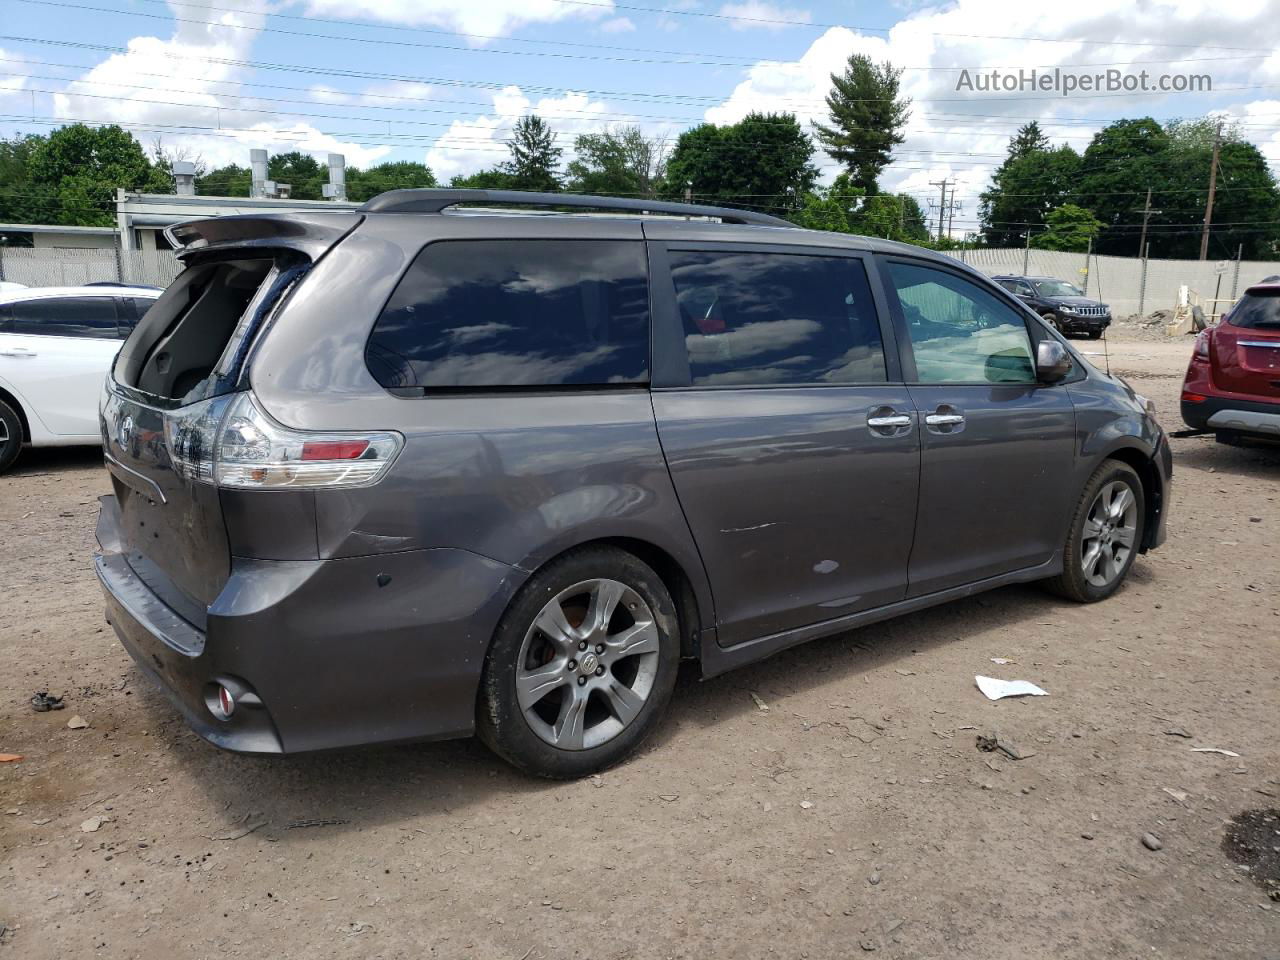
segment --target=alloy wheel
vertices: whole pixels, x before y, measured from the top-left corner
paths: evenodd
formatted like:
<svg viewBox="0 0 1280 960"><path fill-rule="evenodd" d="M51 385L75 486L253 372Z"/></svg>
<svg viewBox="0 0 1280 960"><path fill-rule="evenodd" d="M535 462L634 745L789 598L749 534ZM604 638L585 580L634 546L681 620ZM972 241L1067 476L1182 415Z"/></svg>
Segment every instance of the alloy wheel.
<svg viewBox="0 0 1280 960"><path fill-rule="evenodd" d="M1080 562L1086 581L1097 587L1108 587L1122 574L1135 546L1137 530L1137 500L1129 484L1121 480L1113 480L1102 487L1089 509L1082 529Z"/></svg>
<svg viewBox="0 0 1280 960"><path fill-rule="evenodd" d="M649 699L658 671L660 636L651 607L635 590L618 581L601 578L581 582L564 589L546 603L525 634L517 661L516 684L517 701L530 728L542 740L564 751L593 749L615 738L635 720Z"/></svg>

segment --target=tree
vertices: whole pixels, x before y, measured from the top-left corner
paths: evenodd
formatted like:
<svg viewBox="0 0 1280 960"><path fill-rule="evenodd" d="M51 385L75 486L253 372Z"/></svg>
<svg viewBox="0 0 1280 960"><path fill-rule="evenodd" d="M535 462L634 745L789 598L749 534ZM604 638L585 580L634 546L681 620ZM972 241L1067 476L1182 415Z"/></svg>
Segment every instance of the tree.
<svg viewBox="0 0 1280 960"><path fill-rule="evenodd" d="M817 170L812 163L814 145L793 114L764 114L752 112L737 123L723 126L705 123L681 133L667 163L662 193L680 200L687 187L696 200L764 210L785 214L794 212L817 180Z"/></svg>
<svg viewBox="0 0 1280 960"><path fill-rule="evenodd" d="M646 138L638 126L629 126L594 134L579 135L574 142L575 159L567 165L567 188L572 191L595 194L652 197L665 172L666 150L661 138Z"/></svg>
<svg viewBox="0 0 1280 960"><path fill-rule="evenodd" d="M501 168L513 178L513 189L547 192L554 192L561 189L557 170L563 150L556 145L556 137L550 126L538 115L528 115L518 120L513 126L512 137L507 143L512 158Z"/></svg>
<svg viewBox="0 0 1280 960"><path fill-rule="evenodd" d="M201 177L197 178L197 193L210 196L239 197L248 197L251 192L252 173L250 169L233 163L213 170Z"/></svg>
<svg viewBox="0 0 1280 960"><path fill-rule="evenodd" d="M469 189L488 189L492 190L507 189L516 189L514 175L501 168L488 169L467 175L456 175L451 178L450 186L454 188Z"/></svg>
<svg viewBox="0 0 1280 960"><path fill-rule="evenodd" d="M832 91L825 97L831 120L830 125L816 124L818 138L832 159L840 163L851 176L852 182L869 196L878 192L878 177L890 161L892 148L904 142L903 128L909 117L910 100L899 96L901 71L887 62L876 65L864 54L852 54L849 59L843 76L831 75Z"/></svg>
<svg viewBox="0 0 1280 960"><path fill-rule="evenodd" d="M1095 239L1103 225L1090 211L1074 204L1067 203L1050 212L1046 218L1046 231L1032 236L1030 246L1039 249L1070 252L1086 252L1090 247L1090 241Z"/></svg>
<svg viewBox="0 0 1280 960"><path fill-rule="evenodd" d="M95 126L74 124L55 130L45 138L37 138L27 158L27 177L35 195L28 209L28 218L33 222L70 225L113 225L116 221L114 204L117 189L152 193L172 191L171 181L151 163L140 144L126 131L115 125Z"/></svg>
<svg viewBox="0 0 1280 960"><path fill-rule="evenodd" d="M806 193L802 207L791 217L797 224L806 228L881 237L903 242L922 243L929 239L923 212L914 198L905 194L879 194L867 197L860 188L853 185L848 173L837 175L831 187Z"/></svg>
<svg viewBox="0 0 1280 960"><path fill-rule="evenodd" d="M984 241L990 247L1021 246L1027 231L1038 232L1044 227L1047 214L1075 197L1079 184L1081 157L1067 145L1054 148L1031 146L1022 139L1021 134L1010 141L1010 154L993 175L991 185L980 196L980 216Z"/></svg>
<svg viewBox="0 0 1280 960"><path fill-rule="evenodd" d="M154 166L170 183L169 189L161 192L174 192L172 181L174 163L182 161L191 162L194 167L194 174L197 179L204 176L208 169L202 155L185 145L170 148L165 145L158 135L152 142L151 155Z"/></svg>
<svg viewBox="0 0 1280 960"><path fill-rule="evenodd" d="M1033 120L1019 128L1015 136L1010 139L1006 163L1020 159L1030 154L1049 150L1050 144L1048 137L1044 135L1037 121Z"/></svg>
<svg viewBox="0 0 1280 960"><path fill-rule="evenodd" d="M410 161L398 161L378 164L367 169L348 168L346 172L346 190L348 199L355 202L363 202L379 194L393 189L412 188L428 188L437 186L437 181L431 169L422 163Z"/></svg>
<svg viewBox="0 0 1280 960"><path fill-rule="evenodd" d="M0 222L11 223L23 223L32 222L33 195L38 192L37 186L30 181L29 170L30 158L36 147L44 138L36 135L15 136L12 140L0 139Z"/></svg>

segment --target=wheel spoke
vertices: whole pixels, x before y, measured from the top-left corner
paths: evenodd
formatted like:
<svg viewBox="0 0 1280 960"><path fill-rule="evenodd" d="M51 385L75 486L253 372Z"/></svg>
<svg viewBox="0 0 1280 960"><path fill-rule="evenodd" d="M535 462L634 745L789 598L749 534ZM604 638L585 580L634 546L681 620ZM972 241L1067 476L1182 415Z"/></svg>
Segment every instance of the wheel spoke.
<svg viewBox="0 0 1280 960"><path fill-rule="evenodd" d="M569 678L563 658L557 658L548 664L532 672L522 673L517 676L516 683L519 702L524 709L529 709L538 703L551 692L566 683Z"/></svg>
<svg viewBox="0 0 1280 960"><path fill-rule="evenodd" d="M1109 582L1114 577L1116 568L1115 558L1113 548L1109 545L1101 551L1101 575L1104 582Z"/></svg>
<svg viewBox="0 0 1280 960"><path fill-rule="evenodd" d="M556 646L566 653L575 647L578 639L576 631L568 622L559 602L551 602L539 614L535 622L536 628L543 634Z"/></svg>
<svg viewBox="0 0 1280 960"><path fill-rule="evenodd" d="M1102 533L1102 523L1091 516L1085 520L1082 529L1082 540L1088 540L1096 539Z"/></svg>
<svg viewBox="0 0 1280 960"><path fill-rule="evenodd" d="M616 662L627 657L649 653L657 653L661 647L656 625L651 621L638 623L606 639L605 662Z"/></svg>
<svg viewBox="0 0 1280 960"><path fill-rule="evenodd" d="M581 629L583 635L589 637L595 634L605 634L625 588L622 584L611 580L604 580L597 583L591 591L589 607Z"/></svg>
<svg viewBox="0 0 1280 960"><path fill-rule="evenodd" d="M1113 490L1111 499L1108 509L1109 516L1114 520L1119 520L1123 518L1133 502L1133 494L1126 485L1121 484L1118 490Z"/></svg>
<svg viewBox="0 0 1280 960"><path fill-rule="evenodd" d="M1082 566L1086 576L1093 577L1095 574L1095 570L1098 565L1104 551L1100 543L1096 542L1085 552L1082 563Z"/></svg>
<svg viewBox="0 0 1280 960"><path fill-rule="evenodd" d="M1132 547L1135 541L1136 531L1134 527L1119 526L1114 529L1113 535L1116 541L1125 547Z"/></svg>
<svg viewBox="0 0 1280 960"><path fill-rule="evenodd" d="M587 698L579 693L577 688L571 688L571 692L562 708L552 732L555 745L564 749L582 749L585 730L584 724Z"/></svg>
<svg viewBox="0 0 1280 960"><path fill-rule="evenodd" d="M624 726L630 723L638 714L644 705L646 700L629 687L614 678L604 690L605 695L614 714Z"/></svg>

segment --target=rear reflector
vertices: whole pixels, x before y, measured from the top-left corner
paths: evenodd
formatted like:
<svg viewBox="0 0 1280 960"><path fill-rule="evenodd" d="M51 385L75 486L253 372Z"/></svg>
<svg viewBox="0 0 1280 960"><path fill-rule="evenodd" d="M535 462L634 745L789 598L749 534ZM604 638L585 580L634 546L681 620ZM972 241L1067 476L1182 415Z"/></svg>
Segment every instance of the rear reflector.
<svg viewBox="0 0 1280 960"><path fill-rule="evenodd" d="M354 460L359 458L370 448L369 440L350 440L346 441L309 441L302 444L301 459L305 461L332 460Z"/></svg>
<svg viewBox="0 0 1280 960"><path fill-rule="evenodd" d="M1183 392L1181 395L1181 401L1196 404L1205 402L1207 398L1206 396L1189 392Z"/></svg>

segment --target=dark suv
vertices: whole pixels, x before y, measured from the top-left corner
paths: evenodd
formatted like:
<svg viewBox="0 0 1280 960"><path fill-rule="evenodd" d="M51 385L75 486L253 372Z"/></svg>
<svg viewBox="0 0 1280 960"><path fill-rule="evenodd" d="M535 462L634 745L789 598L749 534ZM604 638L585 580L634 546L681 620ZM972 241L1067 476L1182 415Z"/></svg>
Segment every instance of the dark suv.
<svg viewBox="0 0 1280 960"><path fill-rule="evenodd" d="M479 735L516 766L545 776L579 776L621 759L655 727L671 695L682 656L712 676L804 641L1013 582L1043 580L1074 601L1100 601L1118 588L1137 554L1163 542L1170 458L1164 435L1143 398L1092 367L1008 293L955 260L903 244L799 229L758 213L646 201L449 190L388 192L353 213L256 215L189 222L169 230L186 267L125 343L103 393L102 430L114 495L103 498L96 565L111 622L124 645L207 741L239 752L282 753L363 743ZM542 204L560 212L535 216L511 208Z"/></svg>
<svg viewBox="0 0 1280 960"><path fill-rule="evenodd" d="M1030 277L1003 275L991 278L997 283L1016 296L1051 325L1064 334L1083 333L1091 339L1099 339L1112 320L1109 306L1085 296L1079 288L1065 281L1047 277Z"/></svg>

